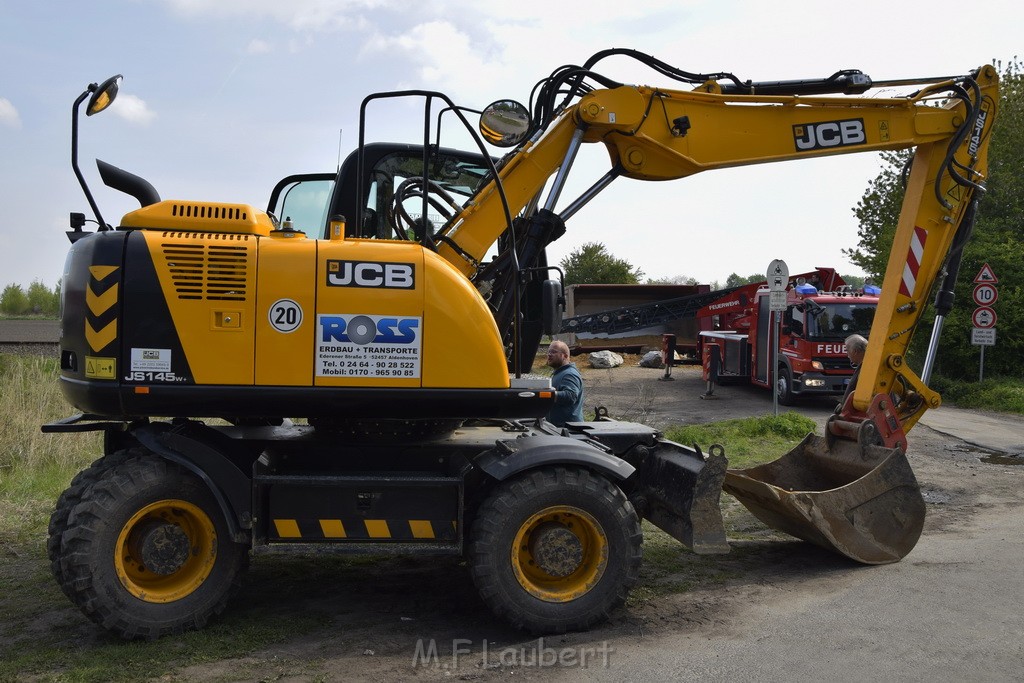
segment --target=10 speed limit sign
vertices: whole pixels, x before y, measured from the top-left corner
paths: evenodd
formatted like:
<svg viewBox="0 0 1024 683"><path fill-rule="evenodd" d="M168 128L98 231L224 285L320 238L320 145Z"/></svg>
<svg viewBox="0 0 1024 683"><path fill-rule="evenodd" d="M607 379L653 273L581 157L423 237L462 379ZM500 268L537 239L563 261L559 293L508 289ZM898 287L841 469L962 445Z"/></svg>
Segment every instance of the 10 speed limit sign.
<svg viewBox="0 0 1024 683"><path fill-rule="evenodd" d="M975 303L980 306L990 306L998 300L998 293L995 286L987 283L975 285L973 297Z"/></svg>

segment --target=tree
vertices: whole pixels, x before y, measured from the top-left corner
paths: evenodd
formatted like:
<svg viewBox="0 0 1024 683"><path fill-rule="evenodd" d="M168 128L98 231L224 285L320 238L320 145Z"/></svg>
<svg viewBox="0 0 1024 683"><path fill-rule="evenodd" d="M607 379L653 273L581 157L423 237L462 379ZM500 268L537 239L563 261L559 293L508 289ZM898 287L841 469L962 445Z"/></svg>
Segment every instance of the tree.
<svg viewBox="0 0 1024 683"><path fill-rule="evenodd" d="M654 285L695 285L700 284L695 277L683 275L677 275L672 277L654 278L648 278L645 284Z"/></svg>
<svg viewBox="0 0 1024 683"><path fill-rule="evenodd" d="M994 307L998 316L996 345L985 351L985 375L1024 376L1020 360L1024 355L1024 335L1016 334L1024 325L1024 76L1022 63L1015 58L1005 66L995 65L1001 70L1000 101L989 150L989 176L986 180L987 192L980 205L971 241L966 245L956 286L957 302L945 323L936 366L937 372L953 378L969 378L977 375L979 348L970 344L971 316L975 307L970 297L974 286L973 279L986 262L998 277L999 300ZM882 156L885 167L869 185L854 211L859 223L857 248L843 251L851 260L880 283L885 270L903 198L902 171L910 152L886 152ZM927 329L935 314L931 309L924 317L911 347L911 356L920 357L927 342Z"/></svg>
<svg viewBox="0 0 1024 683"><path fill-rule="evenodd" d="M902 180L903 169L912 156L910 150L881 152L883 168L877 177L869 182L868 188L853 211L859 222L858 232L859 244L857 248L841 250L843 254L877 281L882 282L904 195Z"/></svg>
<svg viewBox="0 0 1024 683"><path fill-rule="evenodd" d="M27 291L27 312L35 314L56 315L59 308L59 288L56 292L51 290L43 283L37 279L32 282Z"/></svg>
<svg viewBox="0 0 1024 683"><path fill-rule="evenodd" d="M61 284L59 280L53 291L38 279L33 281L26 291L22 286L13 283L6 286L0 296L0 312L9 315L23 315L32 314L48 316L55 316L59 313Z"/></svg>
<svg viewBox="0 0 1024 683"><path fill-rule="evenodd" d="M866 282L867 278L863 276L844 274L839 275L847 284L856 289L862 288Z"/></svg>
<svg viewBox="0 0 1024 683"><path fill-rule="evenodd" d="M765 280L765 275L757 273L746 276L747 277L741 276L734 272L727 277L725 283L725 288L730 288L761 282Z"/></svg>
<svg viewBox="0 0 1024 683"><path fill-rule="evenodd" d="M20 285L11 283L7 285L0 296L0 311L9 315L19 315L25 313L28 309L28 299L24 291Z"/></svg>
<svg viewBox="0 0 1024 683"><path fill-rule="evenodd" d="M572 252L560 262L565 278L565 284L638 284L643 276L643 272L626 261L612 256L601 243L587 243Z"/></svg>

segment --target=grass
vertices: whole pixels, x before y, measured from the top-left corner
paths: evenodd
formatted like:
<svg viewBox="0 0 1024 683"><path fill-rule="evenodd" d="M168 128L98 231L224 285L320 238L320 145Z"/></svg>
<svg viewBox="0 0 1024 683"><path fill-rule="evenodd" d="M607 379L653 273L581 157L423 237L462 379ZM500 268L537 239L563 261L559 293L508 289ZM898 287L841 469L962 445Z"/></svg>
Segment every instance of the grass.
<svg viewBox="0 0 1024 683"><path fill-rule="evenodd" d="M731 468L746 468L776 459L797 444L809 433L815 431L816 425L813 420L794 412L789 412L774 416L770 416L736 419L700 425L670 428L664 433L668 439L687 445L698 444L705 453L711 444L728 444L726 453Z"/></svg>
<svg viewBox="0 0 1024 683"><path fill-rule="evenodd" d="M101 453L99 433L74 434L42 434L40 425L71 415L74 411L64 400L57 383L58 369L56 360L37 356L0 354L0 405L4 418L0 423L0 543L23 542L45 531L49 508L74 475Z"/></svg>

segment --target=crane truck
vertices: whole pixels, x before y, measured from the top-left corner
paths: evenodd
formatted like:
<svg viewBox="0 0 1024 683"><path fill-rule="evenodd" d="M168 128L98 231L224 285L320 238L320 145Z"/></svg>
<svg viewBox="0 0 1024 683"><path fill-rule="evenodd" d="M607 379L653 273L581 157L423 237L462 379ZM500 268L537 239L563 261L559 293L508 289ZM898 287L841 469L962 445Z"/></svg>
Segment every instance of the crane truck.
<svg viewBox="0 0 1024 683"><path fill-rule="evenodd" d="M863 96L873 86L889 86L850 69L823 79L753 82L728 73L690 73L635 50L615 49L555 71L538 84L530 108L504 99L483 109L477 134L461 108L439 91L404 91L372 94L361 102L359 147L337 173L285 178L271 200L286 205L307 190L325 197L318 217L264 211L243 203L164 199L147 180L97 160L103 183L140 201L116 226L107 224L77 162L79 109L95 115L113 102L121 76L87 86L72 107L72 165L94 217L73 213L62 290L59 385L77 414L42 427L47 432L102 432L102 457L76 475L51 514L47 548L53 576L74 605L97 624L126 638L153 638L200 627L224 609L251 554L325 552L463 556L483 602L508 623L537 633L589 628L623 603L642 563L640 519L649 520L700 554L728 550L718 497L727 489L769 525L869 564L896 562L912 550L921 532L925 505L907 458L905 433L940 397L927 386L932 355L919 376L903 358L937 275L954 267L980 198L999 81L990 65L951 78L914 80L916 91L896 97ZM857 389L825 430L761 470L728 470L723 446L686 447L643 425L602 419L556 428L543 418L555 398L549 383L524 377L520 368L558 317L559 280L550 276L543 251L581 207L618 177L657 181L738 165L915 147L903 211ZM423 145L366 142L367 115L398 97L423 103ZM604 143L611 168L567 206L559 202L581 144ZM609 55L636 60L676 87L624 85L595 69ZM441 119L464 127L477 149L463 152L440 145ZM952 301L944 287L939 320ZM495 160L487 145L508 151Z"/></svg>
<svg viewBox="0 0 1024 683"><path fill-rule="evenodd" d="M709 384L742 381L775 390L780 403L791 406L799 396L842 396L854 372L846 353L844 340L855 333L868 337L881 289L871 284L858 288L850 287L833 268L820 268L787 278L785 311L780 311L777 365L773 367L776 355L767 281L745 285L731 290L698 310L695 316L705 322L699 335L698 350L703 366L704 378Z"/></svg>

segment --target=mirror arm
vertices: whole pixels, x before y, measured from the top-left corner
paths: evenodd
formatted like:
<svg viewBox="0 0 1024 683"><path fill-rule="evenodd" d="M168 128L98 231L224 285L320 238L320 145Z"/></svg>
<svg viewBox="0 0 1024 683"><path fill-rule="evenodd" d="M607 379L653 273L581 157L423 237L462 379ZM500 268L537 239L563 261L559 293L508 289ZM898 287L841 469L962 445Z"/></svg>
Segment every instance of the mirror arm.
<svg viewBox="0 0 1024 683"><path fill-rule="evenodd" d="M105 231L109 228L103 219L81 171L78 164L78 114L81 103L98 89L98 85L94 83L89 85L87 89L75 100L72 110L72 123L71 160L73 170L79 182L97 220L99 231Z"/></svg>

